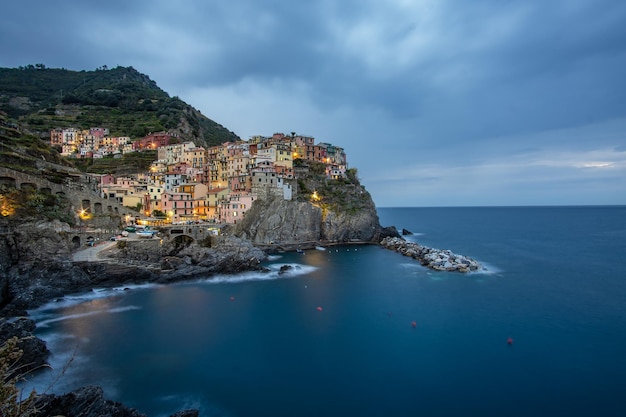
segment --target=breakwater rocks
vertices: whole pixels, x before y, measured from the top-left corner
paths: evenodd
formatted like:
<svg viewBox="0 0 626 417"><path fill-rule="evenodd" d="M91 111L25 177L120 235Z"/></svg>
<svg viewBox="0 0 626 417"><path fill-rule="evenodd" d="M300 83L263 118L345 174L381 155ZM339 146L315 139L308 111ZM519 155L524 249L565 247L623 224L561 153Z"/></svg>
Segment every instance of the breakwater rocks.
<svg viewBox="0 0 626 417"><path fill-rule="evenodd" d="M448 250L435 249L410 242L398 237L386 237L379 244L385 248L392 250L419 261L422 265L438 271L454 271L466 273L472 271L478 271L484 268L476 261L468 257L456 254Z"/></svg>

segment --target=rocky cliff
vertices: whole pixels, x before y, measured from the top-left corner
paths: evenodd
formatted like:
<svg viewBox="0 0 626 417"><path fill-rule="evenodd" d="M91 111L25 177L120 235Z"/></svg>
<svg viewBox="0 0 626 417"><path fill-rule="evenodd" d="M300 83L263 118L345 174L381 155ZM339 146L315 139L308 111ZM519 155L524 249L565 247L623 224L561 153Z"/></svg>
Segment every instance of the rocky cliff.
<svg viewBox="0 0 626 417"><path fill-rule="evenodd" d="M386 236L399 236L395 228L385 228L381 227L372 197L361 184L355 168L347 170L345 177L329 179L324 164L311 161L301 161L296 165L297 179L294 183L294 199L287 201L270 193L259 193L259 197L245 215L244 219L236 225L234 233L238 236L248 239L254 244L268 248L283 249L303 248L318 245L326 245L352 243L377 243Z"/></svg>
<svg viewBox="0 0 626 417"><path fill-rule="evenodd" d="M106 256L94 262L72 260L73 245L66 235L70 230L69 225L56 221L33 221L10 225L4 224L0 236L0 316L11 317L28 314L26 310L70 293L87 291L97 286L117 286L129 283L152 282L172 282L219 273L229 273L260 268L260 262L265 259L265 253L248 242L233 236L217 236L202 242L179 244L172 242L162 245L156 240L135 241L133 245L120 245L106 251ZM145 416L136 410L130 409L118 403L105 399L100 387L85 387L61 396L48 395L37 396L33 415L42 416L55 415L78 416ZM37 369L43 366L49 354L45 342L33 336L35 325L34 321L24 318L13 320L0 319L0 346L13 337L18 338L17 347L20 351L18 369L22 371ZM188 410L175 414L176 417L198 416L197 410Z"/></svg>
<svg viewBox="0 0 626 417"><path fill-rule="evenodd" d="M160 244L158 240L143 240L131 242L123 242L104 252L98 262L83 261L79 262L73 260L72 255L75 250L69 237L69 226L59 221L33 221L11 226L11 233L0 233L0 316L10 317L26 315L26 311L48 301L71 293L88 291L95 287L109 287L137 283L156 282L167 283L220 273L232 273L259 268L266 255L262 250L253 246L250 242L230 235L215 237L203 242L197 242L180 245L172 241Z"/></svg>
<svg viewBox="0 0 626 417"><path fill-rule="evenodd" d="M288 201L278 197L267 197L255 201L243 220L237 224L234 230L235 235L249 240L255 245L288 249L297 246L302 248L312 246L345 243L378 243L385 230L380 226L374 203L368 195L366 202L359 207L351 210L335 210L312 202Z"/></svg>
<svg viewBox="0 0 626 417"><path fill-rule="evenodd" d="M0 308L2 315L9 316L25 314L24 310L30 307L38 300L48 300L72 291L73 289L84 288L89 285L89 277L71 262L71 244L63 235L69 230L69 225L58 221L33 221L12 225L10 233L0 234Z"/></svg>

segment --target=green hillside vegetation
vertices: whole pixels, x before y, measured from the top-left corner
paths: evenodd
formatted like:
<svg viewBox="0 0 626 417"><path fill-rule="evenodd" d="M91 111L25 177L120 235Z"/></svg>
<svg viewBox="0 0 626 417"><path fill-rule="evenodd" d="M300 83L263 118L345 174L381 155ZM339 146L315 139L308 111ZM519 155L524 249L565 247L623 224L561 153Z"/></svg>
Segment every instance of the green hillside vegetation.
<svg viewBox="0 0 626 417"><path fill-rule="evenodd" d="M78 159L74 161L74 165L82 171L99 174L109 174L120 175L133 174L139 172L147 172L150 166L157 158L157 150L149 150L147 151L129 153L119 158L108 157L100 159Z"/></svg>
<svg viewBox="0 0 626 417"><path fill-rule="evenodd" d="M58 151L50 147L48 143L33 135L22 132L16 125L8 122L6 116L0 112L0 165L9 168L25 172L34 172L38 161L44 161L59 165L71 166L71 163L62 158Z"/></svg>
<svg viewBox="0 0 626 417"><path fill-rule="evenodd" d="M191 140L201 146L211 146L238 139L238 136L221 125L206 117L177 97L171 97L157 86L149 77L140 73L131 67L102 68L92 71L72 71L64 69L51 69L39 64L16 68L0 68L0 108L11 122L18 124L24 130L43 139L48 139L50 129L72 127L82 129L93 127L109 128L111 136L129 136L134 140L142 137L151 132L170 131L178 134L181 140Z"/></svg>
<svg viewBox="0 0 626 417"><path fill-rule="evenodd" d="M305 161L297 158L294 162L296 166L308 168L305 173L298 178L298 201L311 201L325 209L329 209L338 212L346 212L353 214L366 207L371 203L371 198L369 194L360 183L358 176L358 172L356 168L351 168L347 170L345 178L337 179L330 179L326 177L326 165L322 163L313 161Z"/></svg>

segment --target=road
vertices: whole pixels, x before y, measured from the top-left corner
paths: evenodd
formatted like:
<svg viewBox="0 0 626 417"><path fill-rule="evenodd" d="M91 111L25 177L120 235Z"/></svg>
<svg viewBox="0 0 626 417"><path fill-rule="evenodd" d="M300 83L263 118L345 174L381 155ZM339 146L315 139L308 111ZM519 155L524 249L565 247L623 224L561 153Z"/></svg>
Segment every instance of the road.
<svg viewBox="0 0 626 417"><path fill-rule="evenodd" d="M73 261L77 262L90 261L99 261L99 254L101 251L111 247L117 243L114 241L107 241L97 244L92 247L87 246L73 254Z"/></svg>

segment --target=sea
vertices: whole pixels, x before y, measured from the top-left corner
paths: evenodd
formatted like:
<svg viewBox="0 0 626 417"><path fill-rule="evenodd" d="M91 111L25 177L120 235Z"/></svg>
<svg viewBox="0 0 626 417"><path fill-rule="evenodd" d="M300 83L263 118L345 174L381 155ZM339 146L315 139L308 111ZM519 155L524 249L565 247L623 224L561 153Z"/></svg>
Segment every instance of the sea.
<svg viewBox="0 0 626 417"><path fill-rule="evenodd" d="M467 274L435 271L421 266L417 261L376 245L349 245L273 255L265 265L270 271L211 277L170 285L141 285L70 295L30 312L37 323L37 334L49 344L51 369L31 375L23 390L61 394L86 385L101 385L107 397L152 416L166 416L183 409L198 408L201 416L247 417L420 416L626 416L626 206L378 208L381 224L411 231L406 240L471 257L481 263L483 270Z"/></svg>

